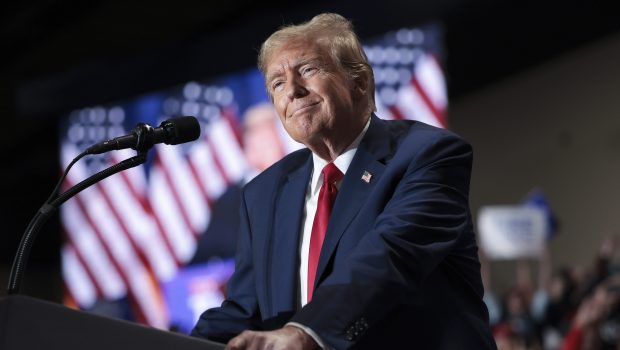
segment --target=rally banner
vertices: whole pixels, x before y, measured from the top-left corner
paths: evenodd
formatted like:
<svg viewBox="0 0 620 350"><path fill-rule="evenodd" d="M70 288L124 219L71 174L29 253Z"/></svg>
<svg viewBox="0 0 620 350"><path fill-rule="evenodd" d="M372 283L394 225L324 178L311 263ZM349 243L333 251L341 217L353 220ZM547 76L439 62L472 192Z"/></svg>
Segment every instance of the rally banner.
<svg viewBox="0 0 620 350"><path fill-rule="evenodd" d="M488 258L498 260L506 259L533 258L540 256L544 246L548 223L544 211L535 207L514 205L516 206L487 206L480 209L478 217L478 228L481 247Z"/></svg>

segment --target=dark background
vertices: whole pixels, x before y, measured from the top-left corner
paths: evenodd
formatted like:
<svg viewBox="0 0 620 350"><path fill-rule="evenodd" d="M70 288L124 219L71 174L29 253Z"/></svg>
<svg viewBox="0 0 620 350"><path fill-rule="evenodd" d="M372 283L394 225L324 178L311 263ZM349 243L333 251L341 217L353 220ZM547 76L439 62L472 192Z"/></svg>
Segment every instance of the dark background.
<svg viewBox="0 0 620 350"><path fill-rule="evenodd" d="M238 0L216 1L181 0L169 2L157 1L71 1L36 0L25 2L6 2L0 11L0 119L2 171L0 181L1 206L0 213L0 282L4 285L8 278L7 271L24 228L51 191L59 176L57 121L70 110L95 104L105 104L193 80L205 79L247 68L255 64L256 52L261 42L281 24L306 20L321 12L337 12L353 20L359 35L363 38L404 26L413 26L436 20L443 24L445 32L446 65L450 100L455 101L493 83L518 74L525 69L620 31L620 15L612 6L601 2L467 1L460 0L422 1L306 1L302 4L280 1L251 2ZM58 270L60 238L60 228L56 216L43 230L34 247L24 288L26 293L54 300L60 299L62 288Z"/></svg>

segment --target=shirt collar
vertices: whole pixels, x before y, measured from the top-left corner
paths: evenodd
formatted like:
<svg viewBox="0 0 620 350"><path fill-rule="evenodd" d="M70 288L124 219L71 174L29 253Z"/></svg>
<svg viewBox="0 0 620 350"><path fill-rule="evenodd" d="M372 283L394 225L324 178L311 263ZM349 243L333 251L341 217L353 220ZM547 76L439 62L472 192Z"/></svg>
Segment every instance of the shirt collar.
<svg viewBox="0 0 620 350"><path fill-rule="evenodd" d="M371 118L368 118L366 125L360 133L354 140L333 162L340 171L345 175L348 168L351 163L359 145L362 139L369 127ZM311 193L315 193L320 187L322 180L322 169L329 163L312 152L313 164L313 172L310 187L311 185Z"/></svg>

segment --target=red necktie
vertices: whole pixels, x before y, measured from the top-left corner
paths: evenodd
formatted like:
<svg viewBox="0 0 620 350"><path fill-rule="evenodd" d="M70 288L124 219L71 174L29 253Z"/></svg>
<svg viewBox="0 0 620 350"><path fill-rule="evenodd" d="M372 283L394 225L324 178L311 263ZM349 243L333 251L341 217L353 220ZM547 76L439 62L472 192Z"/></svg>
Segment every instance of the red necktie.
<svg viewBox="0 0 620 350"><path fill-rule="evenodd" d="M314 285L321 248L324 240L331 212L338 190L336 184L343 176L342 172L332 163L328 163L323 169L323 183L321 187L318 199L316 212L313 223L311 234L308 260L307 291L307 301L310 302L314 288Z"/></svg>

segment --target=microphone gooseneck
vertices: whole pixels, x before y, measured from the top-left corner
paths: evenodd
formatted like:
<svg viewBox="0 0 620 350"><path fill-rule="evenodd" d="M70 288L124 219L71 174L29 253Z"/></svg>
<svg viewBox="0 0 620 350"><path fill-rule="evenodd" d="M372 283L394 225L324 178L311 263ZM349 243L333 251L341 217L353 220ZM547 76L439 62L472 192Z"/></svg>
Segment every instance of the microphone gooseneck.
<svg viewBox="0 0 620 350"><path fill-rule="evenodd" d="M50 196L29 223L23 235L14 258L11 268L9 281L7 290L9 294L18 294L26 266L31 248L38 233L43 226L64 202L91 185L121 171L137 166L146 162L147 152L154 144L161 143L175 145L196 140L200 134L200 126L195 117L186 116L163 121L157 129L143 123L138 124L132 131L132 133L93 145L76 157L67 167ZM104 153L113 150L121 150L119 149L132 148L138 152L137 156L132 157L99 172L82 181L61 194L58 194L61 185L72 166L80 159L87 155Z"/></svg>

